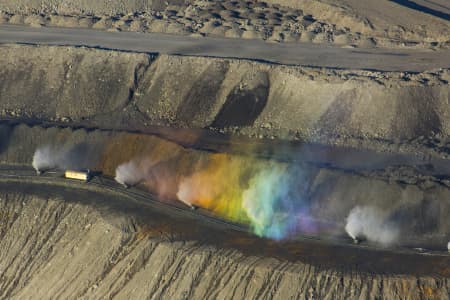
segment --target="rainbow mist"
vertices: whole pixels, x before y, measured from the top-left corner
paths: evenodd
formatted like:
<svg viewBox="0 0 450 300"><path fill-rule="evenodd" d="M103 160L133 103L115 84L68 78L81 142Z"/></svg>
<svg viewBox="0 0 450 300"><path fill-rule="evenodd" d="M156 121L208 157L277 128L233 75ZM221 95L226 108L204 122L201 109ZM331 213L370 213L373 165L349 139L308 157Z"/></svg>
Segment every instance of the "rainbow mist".
<svg viewBox="0 0 450 300"><path fill-rule="evenodd" d="M300 231L307 232L315 231L314 224L309 217L309 204L304 198L308 183L300 167L269 160L261 160L250 157L236 156L225 154L208 154L189 162L190 168L183 166L187 160L179 157L174 160L147 165L148 160L141 159L141 169L147 169L142 176L145 184L154 192L158 193L162 199L176 198L181 201L206 209L227 220L248 225L256 235L276 239L284 239ZM170 190L176 190L175 195L170 195Z"/></svg>

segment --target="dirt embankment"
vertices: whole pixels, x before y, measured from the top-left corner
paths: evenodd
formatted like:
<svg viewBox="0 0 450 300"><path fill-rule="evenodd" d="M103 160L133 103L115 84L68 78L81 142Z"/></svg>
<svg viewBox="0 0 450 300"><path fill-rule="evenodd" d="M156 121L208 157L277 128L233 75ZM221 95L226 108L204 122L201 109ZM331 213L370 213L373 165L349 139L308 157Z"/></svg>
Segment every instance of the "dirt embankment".
<svg viewBox="0 0 450 300"><path fill-rule="evenodd" d="M301 263L248 255L226 247L219 249L206 243L179 237L168 232L161 226L157 228L148 227L141 209L121 207L111 208L116 199L93 193L54 188L48 194L43 186L34 188L30 185L20 189L3 185L0 197L0 256L0 299L64 298L69 299L81 298L93 299L106 298L123 299L167 296L173 299L202 298L269 299L308 298L351 299L372 298L445 299L450 288L450 282L446 277L401 275L362 275L354 273L348 274ZM27 189L28 195L22 195L23 188Z"/></svg>
<svg viewBox="0 0 450 300"><path fill-rule="evenodd" d="M431 1L388 1L352 0L306 0L302 1L288 0L266 0L273 5L280 5L303 10L305 14L309 14L325 23L332 24L338 28L346 28L351 32L357 32L370 37L370 41L366 42L366 46L392 46L396 41L398 46L413 46L422 43L441 41L448 44L450 20L448 14L450 10L445 0Z"/></svg>
<svg viewBox="0 0 450 300"><path fill-rule="evenodd" d="M158 32L187 35L253 39L281 42L306 42L332 44L349 47L426 48L450 48L449 21L441 18L406 8L389 1L373 4L368 1L344 1L303 1L280 0L260 1L209 1L197 0L185 1L181 0L163 1L90 1L54 1L0 1L0 23L21 24L36 26L78 27L117 31Z"/></svg>
<svg viewBox="0 0 450 300"><path fill-rule="evenodd" d="M417 74L386 72L325 70L300 67L278 66L255 62L229 59L182 57L163 55L152 57L146 55L79 48L58 47L2 46L0 50L0 90L1 94L0 115L6 117L85 123L102 127L125 126L131 129L148 125L158 125L189 128L204 128L256 137L268 137L371 148L376 150L425 152L448 157L450 126L449 86L450 74L448 70L439 70Z"/></svg>

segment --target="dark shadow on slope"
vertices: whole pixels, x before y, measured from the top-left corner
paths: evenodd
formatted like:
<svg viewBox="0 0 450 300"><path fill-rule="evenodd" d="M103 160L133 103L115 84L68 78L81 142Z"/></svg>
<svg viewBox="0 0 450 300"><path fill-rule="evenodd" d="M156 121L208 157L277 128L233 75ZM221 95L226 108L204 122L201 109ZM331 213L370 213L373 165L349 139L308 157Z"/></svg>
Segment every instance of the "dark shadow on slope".
<svg viewBox="0 0 450 300"><path fill-rule="evenodd" d="M406 7L412 9L425 13L429 14L434 16L445 20L450 21L450 14L449 14L421 5L409 0L390 0L390 1Z"/></svg>
<svg viewBox="0 0 450 300"><path fill-rule="evenodd" d="M425 2L432 4L432 5L440 7L447 10L450 10L450 6L445 6L440 4L433 1L427 0L422 0Z"/></svg>
<svg viewBox="0 0 450 300"><path fill-rule="evenodd" d="M5 151L6 151L9 145L11 134L13 130L13 127L6 125L0 125L0 154L1 154Z"/></svg>
<svg viewBox="0 0 450 300"><path fill-rule="evenodd" d="M225 103L217 115L212 125L213 127L222 128L233 126L251 126L259 116L266 106L269 92L269 87L265 84L261 84L251 90L242 90L237 86L232 93L228 97Z"/></svg>

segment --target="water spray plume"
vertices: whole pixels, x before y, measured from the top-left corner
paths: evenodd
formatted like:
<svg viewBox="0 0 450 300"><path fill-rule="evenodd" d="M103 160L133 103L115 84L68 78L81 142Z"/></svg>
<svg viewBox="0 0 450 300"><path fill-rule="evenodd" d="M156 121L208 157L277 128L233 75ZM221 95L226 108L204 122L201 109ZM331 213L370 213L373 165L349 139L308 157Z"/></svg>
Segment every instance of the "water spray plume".
<svg viewBox="0 0 450 300"><path fill-rule="evenodd" d="M90 169L94 168L99 158L98 144L93 143L91 144L83 143L71 145L47 145L37 148L33 157L32 165L38 174L47 170L56 168L64 170L71 169L77 170Z"/></svg>
<svg viewBox="0 0 450 300"><path fill-rule="evenodd" d="M286 222L286 217L275 211L275 206L277 201L286 196L287 191L284 187L285 173L286 171L284 166L275 165L273 166L268 166L259 171L256 175L251 178L248 189L243 192L243 207L251 221L251 225L255 233L260 236L266 235L278 239L282 238L285 230Z"/></svg>
<svg viewBox="0 0 450 300"><path fill-rule="evenodd" d="M213 154L208 158L206 162L201 162L192 175L181 178L178 189L177 196L181 201L199 206L205 208L233 221L242 221L246 219L245 213L241 210L241 202L242 186L241 177L245 161L236 159L224 154Z"/></svg>
<svg viewBox="0 0 450 300"><path fill-rule="evenodd" d="M145 179L146 174L145 170L141 167L140 167L136 161L133 160L126 163L124 163L118 166L116 170L115 180L119 183L127 187L132 186L137 184Z"/></svg>
<svg viewBox="0 0 450 300"><path fill-rule="evenodd" d="M357 242L361 239L365 239L385 245L390 245L398 241L399 231L393 224L389 223L385 212L373 206L356 206L350 211L345 228L348 235Z"/></svg>
<svg viewBox="0 0 450 300"><path fill-rule="evenodd" d="M39 148L35 151L33 158L32 165L38 174L47 170L57 167L58 162L59 158L55 155L55 151L51 146L47 145Z"/></svg>
<svg viewBox="0 0 450 300"><path fill-rule="evenodd" d="M297 167L289 167L287 164L273 161L266 161L245 157L240 157L223 154L213 154L206 163L202 165L192 174L183 178L180 182L177 195L181 201L208 209L225 218L230 220L248 224L255 234L276 239L282 239L294 233L298 230L309 230L311 221L306 220L309 211L303 200L302 183L297 181L302 179L301 173Z"/></svg>

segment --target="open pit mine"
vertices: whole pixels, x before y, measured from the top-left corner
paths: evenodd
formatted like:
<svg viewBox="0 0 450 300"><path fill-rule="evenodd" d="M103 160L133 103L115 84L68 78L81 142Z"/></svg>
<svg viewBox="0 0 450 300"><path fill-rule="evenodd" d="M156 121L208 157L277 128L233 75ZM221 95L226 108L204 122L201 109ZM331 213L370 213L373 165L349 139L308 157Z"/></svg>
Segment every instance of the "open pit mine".
<svg viewBox="0 0 450 300"><path fill-rule="evenodd" d="M450 299L450 7L446 0L380 1L327 0L207 1L66 1L0 0L0 299Z"/></svg>

